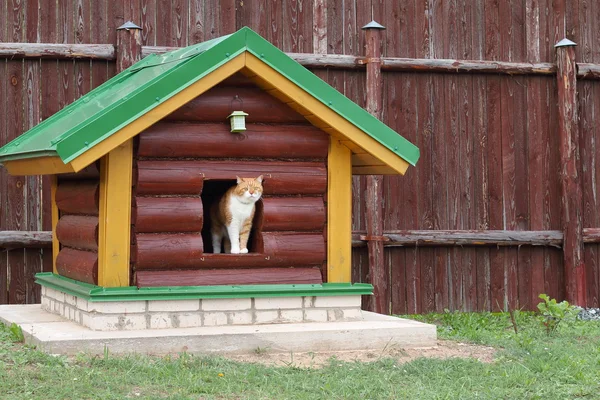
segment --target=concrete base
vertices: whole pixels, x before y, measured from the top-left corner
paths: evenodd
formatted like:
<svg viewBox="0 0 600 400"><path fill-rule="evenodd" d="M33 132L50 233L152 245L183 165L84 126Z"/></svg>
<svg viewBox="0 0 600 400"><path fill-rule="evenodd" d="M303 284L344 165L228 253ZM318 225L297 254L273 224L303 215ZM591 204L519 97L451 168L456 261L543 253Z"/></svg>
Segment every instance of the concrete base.
<svg viewBox="0 0 600 400"><path fill-rule="evenodd" d="M306 352L364 350L380 350L387 348L431 347L436 345L436 327L432 325L363 311L363 321L298 323L155 329L116 331L94 331L41 309L40 305L2 305L0 309L0 322L7 324L15 323L22 328L26 342L50 353L71 354L82 352L102 355L106 348L112 353L130 353L163 354L183 352L203 354L239 354L250 353L258 349L270 352Z"/></svg>

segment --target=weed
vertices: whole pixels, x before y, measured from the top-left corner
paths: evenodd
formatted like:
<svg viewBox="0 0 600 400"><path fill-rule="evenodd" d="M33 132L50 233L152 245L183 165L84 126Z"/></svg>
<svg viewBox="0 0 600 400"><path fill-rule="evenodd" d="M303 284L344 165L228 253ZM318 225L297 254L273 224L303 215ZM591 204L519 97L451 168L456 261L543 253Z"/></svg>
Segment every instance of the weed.
<svg viewBox="0 0 600 400"><path fill-rule="evenodd" d="M24 341L24 337L22 329L18 324L12 323L9 328L9 330L11 334L11 339L16 342L21 343L25 342Z"/></svg>
<svg viewBox="0 0 600 400"><path fill-rule="evenodd" d="M551 299L547 294L540 294L539 298L544 300L538 304L537 307L541 314L541 322L545 327L548 334L554 333L559 325L563 321L574 320L578 312L578 311L575 307L571 305L565 300L559 303L555 299Z"/></svg>
<svg viewBox="0 0 600 400"><path fill-rule="evenodd" d="M267 346L266 348L264 347L257 346L254 350L253 352L258 355L266 354L267 353L269 348Z"/></svg>

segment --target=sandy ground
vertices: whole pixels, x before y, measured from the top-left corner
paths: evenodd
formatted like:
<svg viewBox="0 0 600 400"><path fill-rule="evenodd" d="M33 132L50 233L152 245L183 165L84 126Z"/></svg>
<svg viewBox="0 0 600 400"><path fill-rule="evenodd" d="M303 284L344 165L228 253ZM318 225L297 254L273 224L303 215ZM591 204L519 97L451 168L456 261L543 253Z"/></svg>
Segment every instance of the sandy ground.
<svg viewBox="0 0 600 400"><path fill-rule="evenodd" d="M349 362L357 361L364 362L376 361L382 358L394 358L400 362L408 362L421 357L436 358L470 358L489 363L494 360L495 348L451 341L438 340L437 346L426 348L411 348L407 349L395 348L387 348L380 352L365 351L303 353L269 353L268 349L250 354L225 356L229 359L242 362L257 363L268 365L305 367L318 368L329 363L330 359L334 358L338 360Z"/></svg>

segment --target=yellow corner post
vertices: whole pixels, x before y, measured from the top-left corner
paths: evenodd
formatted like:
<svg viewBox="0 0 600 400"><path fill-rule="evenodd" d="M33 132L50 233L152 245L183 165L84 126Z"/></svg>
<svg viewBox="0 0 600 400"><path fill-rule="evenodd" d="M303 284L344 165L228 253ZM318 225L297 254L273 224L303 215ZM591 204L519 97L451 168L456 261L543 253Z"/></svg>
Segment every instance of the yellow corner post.
<svg viewBox="0 0 600 400"><path fill-rule="evenodd" d="M101 159L100 193L99 232L98 274L98 285L104 287L121 287L130 285L130 236L131 214L132 178L132 163L133 143L131 139L115 148Z"/></svg>
<svg viewBox="0 0 600 400"><path fill-rule="evenodd" d="M346 283L351 282L351 273L352 191L352 177L351 154L350 150L334 137L330 137L330 144L328 156L328 177L327 210L328 215L327 224L328 248L327 260L328 264L328 282Z"/></svg>

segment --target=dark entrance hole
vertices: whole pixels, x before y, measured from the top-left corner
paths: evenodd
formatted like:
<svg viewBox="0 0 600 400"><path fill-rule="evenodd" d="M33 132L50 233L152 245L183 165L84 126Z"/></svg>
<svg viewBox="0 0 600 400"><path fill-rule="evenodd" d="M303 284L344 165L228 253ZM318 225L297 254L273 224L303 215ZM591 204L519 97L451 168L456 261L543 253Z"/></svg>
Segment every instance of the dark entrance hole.
<svg viewBox="0 0 600 400"><path fill-rule="evenodd" d="M210 210L213 204L219 201L228 189L236 185L236 180L205 180L201 196L203 204L203 213L204 221L203 228L201 233L204 246L204 252L211 254L214 252L212 244L211 225ZM251 231L248 243L248 247L249 253L260 253L264 252L261 237L261 229L263 217L263 205L261 199L256 204L256 208Z"/></svg>

